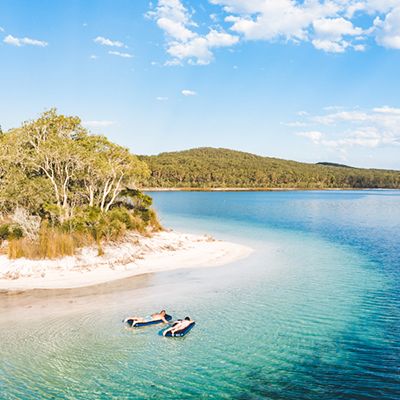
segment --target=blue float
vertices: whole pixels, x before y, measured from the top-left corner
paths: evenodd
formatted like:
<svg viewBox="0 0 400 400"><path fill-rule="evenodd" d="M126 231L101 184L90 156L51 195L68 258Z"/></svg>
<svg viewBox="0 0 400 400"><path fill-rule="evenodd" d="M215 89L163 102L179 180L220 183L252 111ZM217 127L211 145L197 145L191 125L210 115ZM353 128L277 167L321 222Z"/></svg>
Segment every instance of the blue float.
<svg viewBox="0 0 400 400"><path fill-rule="evenodd" d="M165 337L182 337L189 333L194 326L195 326L195 322L193 321L192 323L185 328L174 333L168 332L165 335ZM160 333L162 334L162 333L164 330ZM169 329L171 328L166 328Z"/></svg>
<svg viewBox="0 0 400 400"><path fill-rule="evenodd" d="M129 325L129 326L137 328L138 327L142 327L159 324L164 322L162 319L145 321L143 322L134 322L135 320L130 318L123 321ZM171 321L173 317L167 314L166 313L165 318L167 321Z"/></svg>

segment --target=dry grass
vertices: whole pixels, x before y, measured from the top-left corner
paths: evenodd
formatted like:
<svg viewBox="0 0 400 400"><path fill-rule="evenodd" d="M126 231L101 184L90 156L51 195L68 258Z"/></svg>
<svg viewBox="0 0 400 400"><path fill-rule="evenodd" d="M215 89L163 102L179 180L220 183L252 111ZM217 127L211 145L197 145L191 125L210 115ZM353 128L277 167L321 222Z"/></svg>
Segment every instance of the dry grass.
<svg viewBox="0 0 400 400"><path fill-rule="evenodd" d="M10 259L24 258L35 259L55 259L67 256L71 256L75 254L78 248L93 244L93 240L89 235L72 233L74 234L62 233L53 229L45 228L40 230L39 240L35 241L31 241L25 238L13 240L10 240L8 246L8 255Z"/></svg>
<svg viewBox="0 0 400 400"><path fill-rule="evenodd" d="M127 235L127 227L121 222L116 220L107 225L102 232L96 235L86 232L75 232L71 233L63 232L58 229L50 227L47 223L42 223L37 240L29 240L28 238L12 239L8 241L7 249L2 250L7 252L10 259L26 258L31 259L55 259L76 254L77 250L83 247L96 245L99 256L104 256L103 243L117 242L125 239ZM145 237L151 237L153 233L162 230L161 224L159 222L155 213L150 213L150 222L148 226L144 224L142 219L138 216L133 216L131 221L132 227L131 232L136 232Z"/></svg>
<svg viewBox="0 0 400 400"><path fill-rule="evenodd" d="M163 228L158 218L158 215L153 211L155 210L150 210L150 220L149 222L151 227L154 232L158 232L163 230Z"/></svg>

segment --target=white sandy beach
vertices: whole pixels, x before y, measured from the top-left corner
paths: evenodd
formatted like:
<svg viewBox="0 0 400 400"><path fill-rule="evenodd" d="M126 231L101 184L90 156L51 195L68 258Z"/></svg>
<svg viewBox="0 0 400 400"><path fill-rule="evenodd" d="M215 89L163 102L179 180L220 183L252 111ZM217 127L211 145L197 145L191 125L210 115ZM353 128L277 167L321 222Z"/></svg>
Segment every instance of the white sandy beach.
<svg viewBox="0 0 400 400"><path fill-rule="evenodd" d="M11 260L5 255L0 256L0 290L12 291L17 290L44 289L60 289L84 287L143 274L186 268L219 266L246 257L251 253L252 249L246 246L229 242L216 240L206 235L201 236L170 231L155 234L151 237L144 237L137 235L131 235L127 241L121 244L104 246L105 255L98 257L96 248L84 248L78 255L55 260L33 260L23 259Z"/></svg>

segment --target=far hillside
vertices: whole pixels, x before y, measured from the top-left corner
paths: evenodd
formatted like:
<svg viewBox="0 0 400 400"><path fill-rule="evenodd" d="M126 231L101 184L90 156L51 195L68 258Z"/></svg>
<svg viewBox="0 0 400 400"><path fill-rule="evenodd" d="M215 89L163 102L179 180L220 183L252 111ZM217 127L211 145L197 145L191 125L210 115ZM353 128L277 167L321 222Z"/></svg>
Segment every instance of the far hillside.
<svg viewBox="0 0 400 400"><path fill-rule="evenodd" d="M335 167L352 168L353 168L353 167L343 164L336 163L330 162L318 162L317 165L322 165Z"/></svg>
<svg viewBox="0 0 400 400"><path fill-rule="evenodd" d="M327 188L400 188L400 171L356 168L338 164L326 163L311 164L260 156L243 152L220 148L196 148L184 151L163 153L155 156L140 156L139 158L147 163L151 172L151 176L146 182L146 186L156 188L251 188L255 189L280 188L320 189Z"/></svg>

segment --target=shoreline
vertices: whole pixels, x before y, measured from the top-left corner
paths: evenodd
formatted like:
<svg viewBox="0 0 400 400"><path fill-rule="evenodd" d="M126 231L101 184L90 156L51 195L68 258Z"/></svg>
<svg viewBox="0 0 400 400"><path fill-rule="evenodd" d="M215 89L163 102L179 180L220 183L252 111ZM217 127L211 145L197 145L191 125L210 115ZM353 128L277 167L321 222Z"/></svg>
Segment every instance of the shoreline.
<svg viewBox="0 0 400 400"><path fill-rule="evenodd" d="M240 244L217 240L207 235L199 235L180 233L173 231L155 233L152 237L143 237L139 235L130 235L129 239L119 244L112 244L104 246L105 255L98 257L96 248L84 248L77 255L54 260L34 260L22 259L10 260L4 255L0 256L0 293L9 293L24 292L40 289L59 290L83 288L141 275L188 268L209 267L221 266L246 257L252 253L253 249Z"/></svg>
<svg viewBox="0 0 400 400"><path fill-rule="evenodd" d="M256 192L269 192L304 191L367 191L371 190L378 191L385 191L400 190L400 189L396 188L236 188L232 187L222 188L221 187L215 188L204 188L188 187L182 188L178 187L170 188L159 188L140 188L144 192L177 192L181 191L194 192Z"/></svg>

